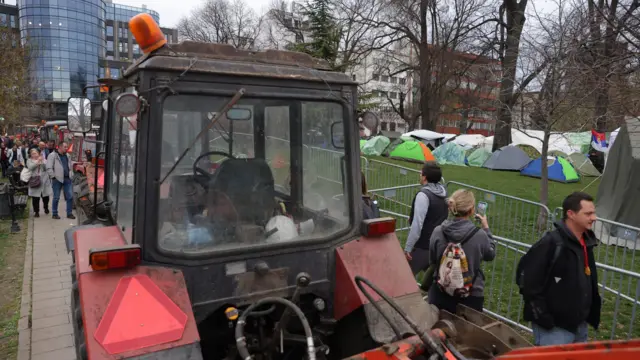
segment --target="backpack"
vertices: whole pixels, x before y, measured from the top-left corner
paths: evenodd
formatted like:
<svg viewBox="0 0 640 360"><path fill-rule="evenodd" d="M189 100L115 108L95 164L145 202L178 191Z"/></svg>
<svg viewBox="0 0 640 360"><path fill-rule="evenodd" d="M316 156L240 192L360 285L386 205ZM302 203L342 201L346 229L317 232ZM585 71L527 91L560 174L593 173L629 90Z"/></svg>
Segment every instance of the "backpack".
<svg viewBox="0 0 640 360"><path fill-rule="evenodd" d="M466 255L463 249L463 245L473 237L480 229L476 227L470 231L460 243L449 242L440 260L436 282L442 291L451 296L465 298L470 295L471 288L479 271L475 271L475 274L472 278Z"/></svg>
<svg viewBox="0 0 640 360"><path fill-rule="evenodd" d="M555 245L554 253L549 267L544 270L536 268L530 268L528 262L531 257L531 250L536 248L541 245L541 241L536 242L521 258L517 265L516 274L516 284L518 285L520 294L522 295L526 301L531 293L531 289L527 289L526 278L526 273L530 271L547 271L543 285L543 289L546 288L550 273L558 260L561 253L564 247L564 243L561 236L555 231L545 233L545 237L547 234L551 235L551 241L553 241Z"/></svg>
<svg viewBox="0 0 640 360"><path fill-rule="evenodd" d="M377 206L377 201L374 199L367 197L365 199L364 195L362 199L363 207L363 216L364 220L379 218L380 216L380 212L378 207Z"/></svg>

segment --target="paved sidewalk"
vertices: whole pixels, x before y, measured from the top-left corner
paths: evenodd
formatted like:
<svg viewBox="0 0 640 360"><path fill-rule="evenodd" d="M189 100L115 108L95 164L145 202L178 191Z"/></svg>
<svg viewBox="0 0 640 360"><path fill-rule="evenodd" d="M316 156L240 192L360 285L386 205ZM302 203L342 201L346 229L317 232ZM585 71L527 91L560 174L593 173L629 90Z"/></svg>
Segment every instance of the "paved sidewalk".
<svg viewBox="0 0 640 360"><path fill-rule="evenodd" d="M23 287L23 310L26 310L30 299L31 319L28 328L21 331L19 360L76 360L70 311L71 283L69 268L72 262L71 257L66 250L64 238L64 231L68 228L75 225L77 221L64 218L57 220L51 219L51 215L41 214L40 218L30 218L30 228L33 232L33 242L31 275L31 294L24 294L28 290ZM28 268L28 258L25 262L25 281ZM27 248L27 257L30 255Z"/></svg>

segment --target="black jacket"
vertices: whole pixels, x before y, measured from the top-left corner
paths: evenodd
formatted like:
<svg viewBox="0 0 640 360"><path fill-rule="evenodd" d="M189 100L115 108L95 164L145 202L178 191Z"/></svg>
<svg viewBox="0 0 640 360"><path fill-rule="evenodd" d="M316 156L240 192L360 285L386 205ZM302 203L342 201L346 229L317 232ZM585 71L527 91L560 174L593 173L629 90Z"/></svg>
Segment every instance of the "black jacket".
<svg viewBox="0 0 640 360"><path fill-rule="evenodd" d="M597 244L597 239L592 231L585 232L584 238L587 249L588 263L590 270L590 276L585 271L584 251L579 241L566 226L563 222L555 222L555 236L562 240L562 249L553 268L549 269L550 264L558 242L553 240L553 234L548 233L540 240L540 244L532 249L530 269L540 269L534 273L529 273L527 293L525 297L524 318L546 328L558 327L574 332L581 323L585 321L597 329L600 322L601 300L598 290L597 272L593 249Z"/></svg>

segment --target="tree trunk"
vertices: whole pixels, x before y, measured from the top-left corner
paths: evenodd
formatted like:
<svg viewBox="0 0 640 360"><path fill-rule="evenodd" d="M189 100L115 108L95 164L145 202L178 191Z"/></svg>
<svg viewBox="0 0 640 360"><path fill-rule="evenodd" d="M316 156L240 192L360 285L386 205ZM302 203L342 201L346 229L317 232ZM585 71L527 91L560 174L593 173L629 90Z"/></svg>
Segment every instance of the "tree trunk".
<svg viewBox="0 0 640 360"><path fill-rule="evenodd" d="M493 145L493 151L498 149L511 143L511 131L512 117L511 110L515 102L514 95L514 91L520 40L523 27L526 19L524 13L526 6L526 0L520 0L520 4L515 0L504 0L507 29L502 30L506 32L506 39L504 45L504 55L502 63L502 78L501 82L500 103L498 111L498 118Z"/></svg>
<svg viewBox="0 0 640 360"><path fill-rule="evenodd" d="M466 134L469 128L468 126L469 122L469 109L464 109L461 115L461 121L460 119L459 126L460 134Z"/></svg>
<svg viewBox="0 0 640 360"><path fill-rule="evenodd" d="M548 205L548 192L549 188L548 169L548 165L547 160L549 144L550 134L550 127L546 127L544 133L541 156L541 168L540 191L540 203L546 206ZM550 215L544 207L541 206L538 218L538 225L539 229L543 229L547 227L547 222L549 219L549 215Z"/></svg>

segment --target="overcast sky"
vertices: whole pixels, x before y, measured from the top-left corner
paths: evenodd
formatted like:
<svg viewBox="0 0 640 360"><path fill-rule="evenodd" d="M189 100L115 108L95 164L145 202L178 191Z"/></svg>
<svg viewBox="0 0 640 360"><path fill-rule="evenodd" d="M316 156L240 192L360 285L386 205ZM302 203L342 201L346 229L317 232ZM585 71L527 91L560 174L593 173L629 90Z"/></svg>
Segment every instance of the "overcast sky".
<svg viewBox="0 0 640 360"><path fill-rule="evenodd" d="M181 18L189 14L191 10L195 8L205 0L180 0L176 1L162 0L112 0L116 3L140 7L143 4L149 8L158 11L160 15L161 26L168 27L174 27ZM267 8L272 2L272 0L247 0L246 2L252 6L257 12L261 12ZM553 8L554 0L536 0L536 7L540 10L548 7ZM7 0L7 4L15 4L16 0Z"/></svg>

